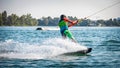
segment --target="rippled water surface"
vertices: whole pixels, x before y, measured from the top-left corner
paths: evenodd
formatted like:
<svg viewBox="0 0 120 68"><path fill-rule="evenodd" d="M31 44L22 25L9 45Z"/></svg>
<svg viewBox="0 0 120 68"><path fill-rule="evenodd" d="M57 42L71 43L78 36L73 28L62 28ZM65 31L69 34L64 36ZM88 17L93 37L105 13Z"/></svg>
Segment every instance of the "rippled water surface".
<svg viewBox="0 0 120 68"><path fill-rule="evenodd" d="M44 30L36 30L37 27L0 27L0 68L15 68L13 67L21 68L25 68L34 67L38 68L49 67L63 67L72 68L76 67L83 68L119 68L120 66L120 27L74 27L70 28L70 30L73 34L75 38L78 42L79 44L72 43L69 39L65 40L61 39L61 36L58 28L56 27L44 27L43 26ZM67 52L68 52L86 49L88 47L89 47L93 48L92 52L87 55L80 56L74 55L66 56L68 55L60 55Z"/></svg>

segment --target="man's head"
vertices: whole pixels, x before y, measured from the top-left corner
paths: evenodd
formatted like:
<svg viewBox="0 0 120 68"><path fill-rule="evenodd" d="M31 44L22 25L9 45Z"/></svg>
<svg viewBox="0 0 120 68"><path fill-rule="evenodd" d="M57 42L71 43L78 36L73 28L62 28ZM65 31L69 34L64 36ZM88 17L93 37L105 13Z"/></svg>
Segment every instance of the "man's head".
<svg viewBox="0 0 120 68"><path fill-rule="evenodd" d="M60 19L64 19L66 16L62 14L60 17Z"/></svg>

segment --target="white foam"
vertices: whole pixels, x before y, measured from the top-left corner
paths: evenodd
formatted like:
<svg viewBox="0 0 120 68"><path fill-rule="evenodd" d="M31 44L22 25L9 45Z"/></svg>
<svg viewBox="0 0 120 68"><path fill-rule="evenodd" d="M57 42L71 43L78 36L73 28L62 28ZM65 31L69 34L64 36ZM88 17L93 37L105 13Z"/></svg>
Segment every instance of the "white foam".
<svg viewBox="0 0 120 68"><path fill-rule="evenodd" d="M59 30L59 27L42 27L42 30Z"/></svg>
<svg viewBox="0 0 120 68"><path fill-rule="evenodd" d="M42 42L44 43L40 43L32 44L26 43L14 42L16 41L9 39L11 40L7 40L4 42L0 42L1 43L0 46L0 57L14 58L25 59L43 59L59 55L66 52L70 52L80 50L86 50L87 48L87 47L79 45L80 44L76 44L72 42L69 40L65 40L57 38L51 38L50 39L46 39L46 40Z"/></svg>

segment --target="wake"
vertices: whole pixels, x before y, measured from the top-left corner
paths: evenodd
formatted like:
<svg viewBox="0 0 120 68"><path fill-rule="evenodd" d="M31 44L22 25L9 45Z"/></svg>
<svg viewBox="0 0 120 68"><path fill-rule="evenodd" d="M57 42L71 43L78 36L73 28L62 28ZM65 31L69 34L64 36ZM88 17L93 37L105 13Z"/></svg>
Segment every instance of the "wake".
<svg viewBox="0 0 120 68"><path fill-rule="evenodd" d="M45 40L41 43L30 44L28 43L23 43L17 42L11 39L7 40L3 42L0 42L0 57L7 58L11 58L26 59L45 59L47 58L56 56L67 52L71 52L81 50L86 50L87 48L87 47L77 44L74 43L69 40L65 40L58 38L51 38L46 40Z"/></svg>

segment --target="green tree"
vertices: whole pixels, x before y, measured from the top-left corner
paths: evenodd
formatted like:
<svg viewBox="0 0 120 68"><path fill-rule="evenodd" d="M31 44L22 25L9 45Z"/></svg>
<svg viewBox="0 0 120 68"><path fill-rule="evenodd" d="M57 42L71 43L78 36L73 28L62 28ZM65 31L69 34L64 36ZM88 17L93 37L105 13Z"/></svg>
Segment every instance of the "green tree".
<svg viewBox="0 0 120 68"><path fill-rule="evenodd" d="M42 19L45 25L48 25L49 21L48 18L42 17Z"/></svg>
<svg viewBox="0 0 120 68"><path fill-rule="evenodd" d="M25 21L26 25L29 25L30 26L32 21L30 20L32 19L31 14L27 14L26 16L26 20Z"/></svg>
<svg viewBox="0 0 120 68"><path fill-rule="evenodd" d="M38 21L34 18L33 17L31 24L31 26L37 26L38 25Z"/></svg>
<svg viewBox="0 0 120 68"><path fill-rule="evenodd" d="M15 25L14 26L19 24L18 19L20 18L15 14L11 14L13 15L8 16L8 25L10 26L13 25L11 26Z"/></svg>
<svg viewBox="0 0 120 68"><path fill-rule="evenodd" d="M2 14L0 12L0 26L3 26Z"/></svg>
<svg viewBox="0 0 120 68"><path fill-rule="evenodd" d="M2 18L4 26L5 25L7 25L7 12L5 10L2 14Z"/></svg>
<svg viewBox="0 0 120 68"><path fill-rule="evenodd" d="M105 21L103 20L97 20L97 24L96 22L97 26L106 26L105 23Z"/></svg>
<svg viewBox="0 0 120 68"><path fill-rule="evenodd" d="M30 26L34 26L38 24L37 20L34 18L32 18L31 14L27 14L26 17L25 21L26 25Z"/></svg>
<svg viewBox="0 0 120 68"><path fill-rule="evenodd" d="M26 14L28 15L22 15L19 19L21 26L34 26L38 25L38 21L34 18L32 18L31 14Z"/></svg>
<svg viewBox="0 0 120 68"><path fill-rule="evenodd" d="M25 25L25 21L26 17L27 16L23 15L19 18L20 22L20 25L23 26Z"/></svg>

